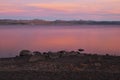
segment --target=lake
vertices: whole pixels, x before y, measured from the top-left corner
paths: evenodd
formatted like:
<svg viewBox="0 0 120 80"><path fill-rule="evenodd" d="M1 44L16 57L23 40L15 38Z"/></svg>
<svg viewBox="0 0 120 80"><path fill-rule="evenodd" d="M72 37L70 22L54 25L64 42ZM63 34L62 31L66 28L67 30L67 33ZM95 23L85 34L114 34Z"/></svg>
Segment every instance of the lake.
<svg viewBox="0 0 120 80"><path fill-rule="evenodd" d="M88 25L70 26L42 26L18 25L13 25L5 26L0 25L0 57L10 57L18 55L20 50L27 49L33 51L42 51L40 52L49 51L68 50L68 51L72 50L76 50L80 48L86 49L85 50L85 52L91 53L96 54L94 53L101 54L107 54L116 55L120 55L120 25Z"/></svg>

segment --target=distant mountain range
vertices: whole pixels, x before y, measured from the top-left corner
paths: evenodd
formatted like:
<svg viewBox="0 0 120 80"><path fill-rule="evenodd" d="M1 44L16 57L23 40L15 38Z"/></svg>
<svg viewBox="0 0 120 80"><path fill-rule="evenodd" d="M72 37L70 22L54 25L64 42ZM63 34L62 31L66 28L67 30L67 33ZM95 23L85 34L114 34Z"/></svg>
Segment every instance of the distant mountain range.
<svg viewBox="0 0 120 80"><path fill-rule="evenodd" d="M89 21L83 20L72 20L68 21L64 20L57 20L53 21L41 20L37 19L31 20L17 20L5 19L1 19L0 21L0 25L120 25L120 21L97 21L87 20Z"/></svg>

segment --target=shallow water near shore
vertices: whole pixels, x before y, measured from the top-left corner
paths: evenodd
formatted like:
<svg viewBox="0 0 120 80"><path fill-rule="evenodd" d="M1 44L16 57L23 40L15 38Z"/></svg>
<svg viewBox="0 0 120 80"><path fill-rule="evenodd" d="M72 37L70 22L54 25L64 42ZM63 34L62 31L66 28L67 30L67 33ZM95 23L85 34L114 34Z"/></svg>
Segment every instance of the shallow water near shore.
<svg viewBox="0 0 120 80"><path fill-rule="evenodd" d="M33 51L48 51L69 50L76 50L80 48L82 48L86 50L84 51L90 53L107 54L116 55L120 55L120 25L88 25L70 26L40 26L20 25L16 25L2 26L1 24L0 29L0 57L10 57L18 55L20 50L27 49Z"/></svg>

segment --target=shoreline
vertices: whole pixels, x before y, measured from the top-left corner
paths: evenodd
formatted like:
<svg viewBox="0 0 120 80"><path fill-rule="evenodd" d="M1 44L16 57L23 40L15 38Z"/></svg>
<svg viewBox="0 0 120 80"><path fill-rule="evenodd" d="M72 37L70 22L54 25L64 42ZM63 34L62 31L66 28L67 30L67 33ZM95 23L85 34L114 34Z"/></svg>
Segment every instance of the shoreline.
<svg viewBox="0 0 120 80"><path fill-rule="evenodd" d="M28 50L21 50L19 54L17 56L8 58L0 58L0 71L3 70L13 71L16 70L40 70L40 68L43 68L43 71L52 71L53 68L53 71L75 71L73 70L78 71L76 70L80 71L89 70L94 70L94 68L92 68L92 66L95 67L95 70L102 71L105 69L103 67L107 68L106 69L105 71L107 71L107 69L109 66L112 70L112 67L116 67L116 69L113 71L117 71L118 68L118 72L120 72L119 68L120 66L120 56L115 56L107 54L106 55L92 54L83 53L84 49L78 49L78 51L67 51L63 50L55 52L47 51L49 52L42 52L44 53L37 51L32 52ZM44 65L45 67L41 66ZM21 67L18 66L21 65ZM102 67L103 69L101 69Z"/></svg>
<svg viewBox="0 0 120 80"><path fill-rule="evenodd" d="M37 19L31 20L18 20L4 19L0 19L0 25L3 25L1 24L6 25L120 25L120 21L100 21L86 20L68 20L70 21L62 20L58 20L50 21Z"/></svg>
<svg viewBox="0 0 120 80"><path fill-rule="evenodd" d="M0 79L3 80L9 80L7 79L14 80L36 80L75 80L81 79L84 80L90 80L88 79L97 80L105 80L103 79L115 80L120 79L119 73L120 75L120 56L113 56L108 54L104 55L92 54L83 53L84 49L80 49L77 51L64 51L64 50L56 52L57 53L53 52L49 51L50 52L46 52L40 53L42 52L36 51L32 52L28 50L24 50L20 51L19 55L15 56L17 57L9 58L0 58ZM7 77L4 77L5 76ZM98 79L99 78L101 79Z"/></svg>

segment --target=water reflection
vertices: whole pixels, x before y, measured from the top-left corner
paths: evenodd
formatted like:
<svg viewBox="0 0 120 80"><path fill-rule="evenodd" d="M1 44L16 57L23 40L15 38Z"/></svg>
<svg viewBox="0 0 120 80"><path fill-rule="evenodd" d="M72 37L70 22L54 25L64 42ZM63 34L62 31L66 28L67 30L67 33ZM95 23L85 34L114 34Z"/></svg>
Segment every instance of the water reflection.
<svg viewBox="0 0 120 80"><path fill-rule="evenodd" d="M50 50L55 51L63 49L68 50L74 50L80 48L84 48L86 51L87 52L104 54L108 53L111 54L115 54L120 55L120 28L116 27L113 26L113 27L106 28L102 26L101 28L89 26L84 27L86 28L80 26L74 27L74 26L69 28L67 27L62 26L45 27L47 26L41 27L34 27L26 28L22 27L22 28L15 26L18 28L12 27L14 28L0 28L0 55L1 57L10 56L14 56L19 53L17 52L23 49L35 50L44 51L48 51ZM3 27L5 27L4 25Z"/></svg>

